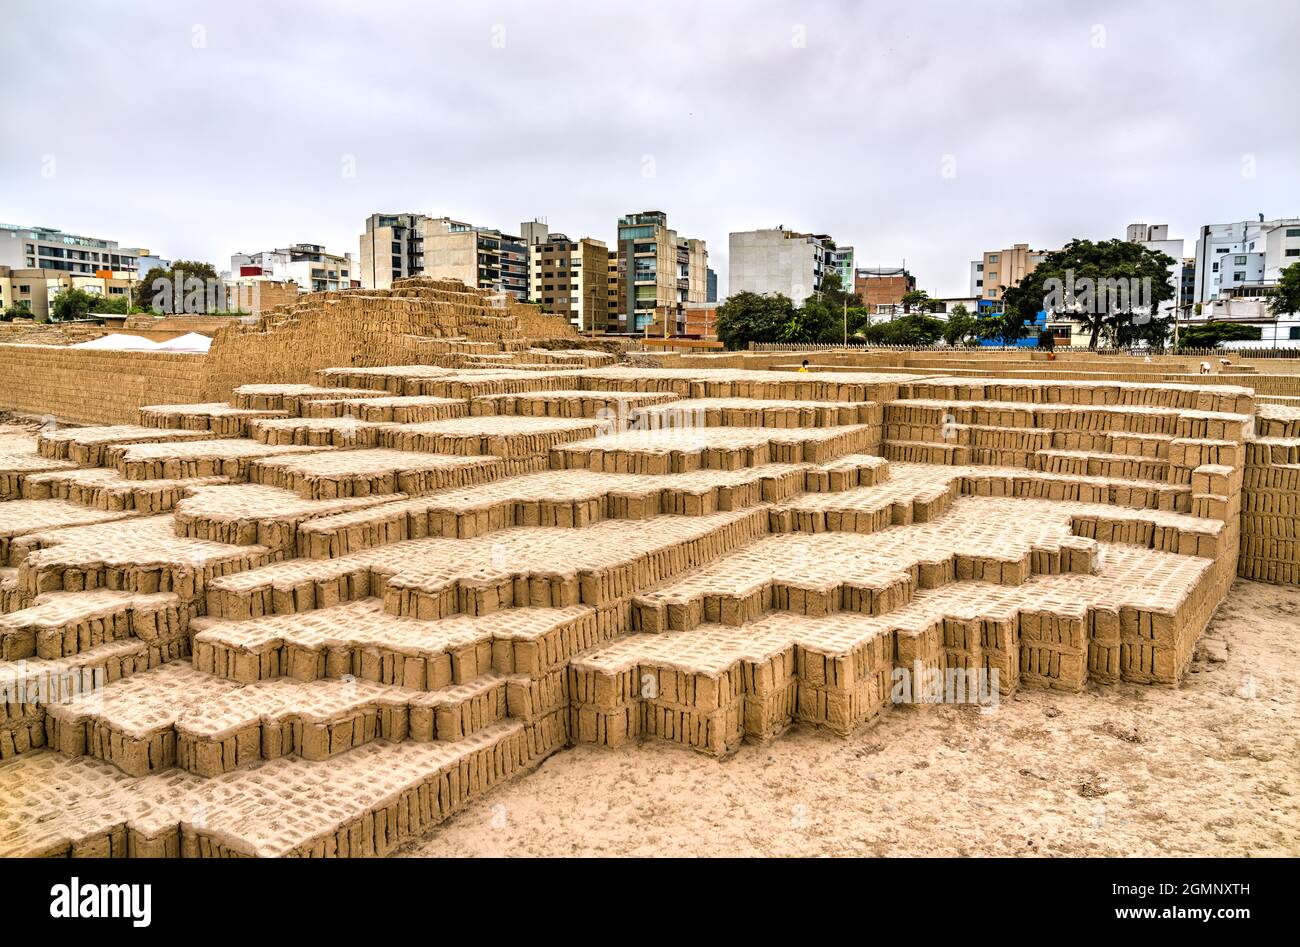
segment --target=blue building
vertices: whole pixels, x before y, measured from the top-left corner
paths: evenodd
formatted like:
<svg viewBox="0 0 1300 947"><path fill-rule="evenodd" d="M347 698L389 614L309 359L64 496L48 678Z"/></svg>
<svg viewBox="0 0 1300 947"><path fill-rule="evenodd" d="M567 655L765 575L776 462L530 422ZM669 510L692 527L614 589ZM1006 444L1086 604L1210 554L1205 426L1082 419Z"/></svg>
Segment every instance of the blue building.
<svg viewBox="0 0 1300 947"><path fill-rule="evenodd" d="M1036 314L1033 322L1026 324L1026 335L1014 343L1014 347L1037 348L1039 335L1046 330L1047 320L1046 310L1039 310ZM1001 314L1001 303L990 300L978 300L976 318L984 318ZM987 347L1000 347L1001 343L997 340L983 339L980 344Z"/></svg>

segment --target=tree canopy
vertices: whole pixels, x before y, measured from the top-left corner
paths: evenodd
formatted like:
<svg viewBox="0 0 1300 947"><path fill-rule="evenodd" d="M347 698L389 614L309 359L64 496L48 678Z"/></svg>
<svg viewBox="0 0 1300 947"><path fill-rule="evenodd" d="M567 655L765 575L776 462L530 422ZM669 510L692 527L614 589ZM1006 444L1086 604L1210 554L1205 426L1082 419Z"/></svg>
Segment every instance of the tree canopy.
<svg viewBox="0 0 1300 947"><path fill-rule="evenodd" d="M1209 321L1204 323L1188 325L1180 329L1179 349L1213 349L1221 342L1259 340L1262 335L1260 328L1240 323L1217 321Z"/></svg>
<svg viewBox="0 0 1300 947"><path fill-rule="evenodd" d="M1159 325L1148 329L1143 326L1156 321L1159 304L1173 297L1174 289L1169 282L1169 268L1176 262L1166 254L1139 244L1117 239L1096 242L1076 238L1059 251L1050 252L1018 285L1003 292L1006 315L1015 314L1024 326L1032 322L1039 311L1047 310L1049 316L1078 322L1090 331L1089 347L1095 349L1104 330L1117 344L1126 344L1123 340L1156 336L1163 340Z"/></svg>
<svg viewBox="0 0 1300 947"><path fill-rule="evenodd" d="M60 322L80 319L92 313L109 313L124 314L129 311L129 305L126 295L106 297L97 293L92 293L76 287L70 287L59 292L52 300L50 316L51 320Z"/></svg>
<svg viewBox="0 0 1300 947"><path fill-rule="evenodd" d="M1275 293L1270 301L1270 310L1273 315L1278 316L1300 313L1300 262L1292 264L1283 270Z"/></svg>
<svg viewBox="0 0 1300 947"><path fill-rule="evenodd" d="M154 267L145 274L134 288L132 302L133 307L142 310L152 310L155 299L154 283L159 279L167 280L172 286L172 298L181 299L186 293L183 281L195 278L204 281L219 279L218 274L213 264L200 261L188 260L177 260L169 268Z"/></svg>

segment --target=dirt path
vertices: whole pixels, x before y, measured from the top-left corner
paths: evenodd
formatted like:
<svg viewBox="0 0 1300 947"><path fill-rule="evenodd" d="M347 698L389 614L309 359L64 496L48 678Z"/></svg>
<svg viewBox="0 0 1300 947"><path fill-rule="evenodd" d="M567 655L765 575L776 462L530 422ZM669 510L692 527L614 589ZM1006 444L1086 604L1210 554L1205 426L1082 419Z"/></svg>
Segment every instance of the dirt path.
<svg viewBox="0 0 1300 947"><path fill-rule="evenodd" d="M1026 689L985 715L973 708L933 707L895 709L848 741L800 727L768 745L746 745L731 759L719 761L653 741L615 751L581 746L551 757L539 770L489 795L405 853L430 856L507 855L1299 855L1300 845L1300 590L1239 581L1201 642L1186 682L1179 691L1123 684L1073 695Z"/></svg>

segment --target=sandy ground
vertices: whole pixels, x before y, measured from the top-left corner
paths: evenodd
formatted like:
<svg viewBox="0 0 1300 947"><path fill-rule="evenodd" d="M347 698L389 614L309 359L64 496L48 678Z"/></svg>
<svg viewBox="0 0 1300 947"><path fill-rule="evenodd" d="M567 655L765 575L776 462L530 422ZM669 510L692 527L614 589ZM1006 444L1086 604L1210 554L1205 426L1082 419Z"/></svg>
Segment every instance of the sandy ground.
<svg viewBox="0 0 1300 947"><path fill-rule="evenodd" d="M745 745L734 757L720 761L655 741L613 751L582 745L551 757L537 771L491 793L403 854L431 856L694 855L1300 855L1300 591L1239 580L1201 641L1184 685L1178 690L1125 685L1092 688L1078 695L1025 689L986 715L973 707L907 707L894 710L847 740L799 726L766 745Z"/></svg>

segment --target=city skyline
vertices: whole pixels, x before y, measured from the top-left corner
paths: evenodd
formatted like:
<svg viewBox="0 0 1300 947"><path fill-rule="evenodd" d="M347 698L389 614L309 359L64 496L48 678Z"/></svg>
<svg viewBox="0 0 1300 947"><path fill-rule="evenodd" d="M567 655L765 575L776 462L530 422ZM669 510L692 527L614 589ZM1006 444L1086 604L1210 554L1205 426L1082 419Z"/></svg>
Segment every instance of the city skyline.
<svg viewBox="0 0 1300 947"><path fill-rule="evenodd" d="M305 241L356 254L359 225L374 212L444 215L508 231L537 216L575 239L591 236L613 245L618 216L651 208L666 211L679 231L706 239L722 297L728 291L728 233L774 226L830 234L855 247L857 266L906 266L934 296L965 295L970 260L990 246L1058 247L1073 237L1122 237L1129 222L1164 223L1191 248L1200 225L1216 221L1300 215L1296 175L1300 119L1267 103L1295 100L1300 81L1284 53L1300 33L1297 11L1269 3L1239 7L1257 42L1254 48L1224 46L1214 19L1104 6L1083 12L1049 4L871 8L827 2L793 15L773 5L667 5L630 31L624 12L586 3L553 10L510 4L493 6L252 8L241 4L115 7L88 2L57 18L41 7L16 10L0 46L10 78L39 77L42 93L11 104L11 123L24 130L0 147L5 220L109 237L173 258L200 258L219 266L236 250ZM61 73L41 66L48 60L78 65Z"/></svg>

